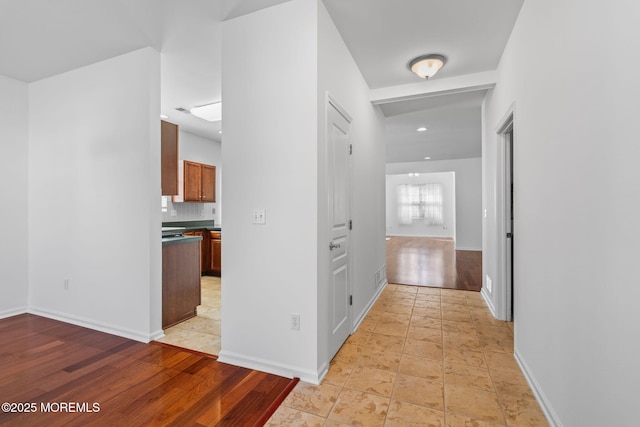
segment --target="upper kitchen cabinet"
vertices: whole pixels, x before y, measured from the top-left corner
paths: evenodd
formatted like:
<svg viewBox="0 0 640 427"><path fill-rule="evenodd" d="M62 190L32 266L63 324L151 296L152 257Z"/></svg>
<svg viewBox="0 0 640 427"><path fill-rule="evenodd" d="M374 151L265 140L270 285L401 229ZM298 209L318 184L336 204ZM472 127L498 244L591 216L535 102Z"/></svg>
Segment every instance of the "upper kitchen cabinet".
<svg viewBox="0 0 640 427"><path fill-rule="evenodd" d="M178 196L173 198L173 202L215 202L215 192L216 170L215 166L198 163L184 160L182 163L182 174L177 174L182 177L182 184Z"/></svg>
<svg viewBox="0 0 640 427"><path fill-rule="evenodd" d="M174 124L165 121L161 121L161 183L162 195L169 196L174 196L179 194L178 163L178 126Z"/></svg>

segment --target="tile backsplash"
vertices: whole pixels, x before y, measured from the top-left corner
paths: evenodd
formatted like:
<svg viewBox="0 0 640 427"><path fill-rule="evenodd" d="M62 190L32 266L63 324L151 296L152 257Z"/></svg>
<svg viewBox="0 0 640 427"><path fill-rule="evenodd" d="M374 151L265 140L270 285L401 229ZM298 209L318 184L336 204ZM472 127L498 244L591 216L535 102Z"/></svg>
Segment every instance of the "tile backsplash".
<svg viewBox="0 0 640 427"><path fill-rule="evenodd" d="M209 220L214 219L216 223L220 223L217 215L213 213L216 209L216 203L174 203L169 201L167 212L162 212L162 222L188 221L201 220ZM172 214L174 210L175 215Z"/></svg>

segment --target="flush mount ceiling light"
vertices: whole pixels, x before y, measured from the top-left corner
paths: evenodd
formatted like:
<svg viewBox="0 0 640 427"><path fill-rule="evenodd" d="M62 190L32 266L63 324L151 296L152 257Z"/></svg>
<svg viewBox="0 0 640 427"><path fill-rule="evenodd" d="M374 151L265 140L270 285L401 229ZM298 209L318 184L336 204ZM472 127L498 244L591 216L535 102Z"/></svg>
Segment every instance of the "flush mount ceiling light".
<svg viewBox="0 0 640 427"><path fill-rule="evenodd" d="M446 62L446 57L439 54L431 54L420 56L412 60L409 64L409 69L421 78L426 79L432 77L443 67Z"/></svg>
<svg viewBox="0 0 640 427"><path fill-rule="evenodd" d="M192 115L207 121L212 122L220 121L222 112L221 107L221 102L216 102L218 103L213 103L191 108L189 111Z"/></svg>

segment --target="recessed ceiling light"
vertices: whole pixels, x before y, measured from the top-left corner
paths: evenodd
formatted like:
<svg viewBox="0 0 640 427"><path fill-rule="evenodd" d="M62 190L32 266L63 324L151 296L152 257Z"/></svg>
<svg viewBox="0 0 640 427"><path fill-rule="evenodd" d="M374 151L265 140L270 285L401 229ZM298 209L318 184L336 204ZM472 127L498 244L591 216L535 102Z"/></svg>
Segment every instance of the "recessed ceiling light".
<svg viewBox="0 0 640 427"><path fill-rule="evenodd" d="M218 133L221 134L222 134L222 130L219 130Z"/></svg>
<svg viewBox="0 0 640 427"><path fill-rule="evenodd" d="M419 132L423 132L429 130L425 127L421 127L416 130Z"/></svg>
<svg viewBox="0 0 640 427"><path fill-rule="evenodd" d="M424 160L429 160L432 158L430 157L424 157Z"/></svg>

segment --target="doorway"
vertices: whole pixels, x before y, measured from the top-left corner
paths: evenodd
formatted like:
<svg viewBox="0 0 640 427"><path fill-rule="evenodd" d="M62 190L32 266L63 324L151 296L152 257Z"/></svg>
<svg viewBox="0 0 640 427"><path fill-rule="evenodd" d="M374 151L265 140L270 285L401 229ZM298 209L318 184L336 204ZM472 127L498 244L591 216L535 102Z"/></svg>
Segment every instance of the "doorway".
<svg viewBox="0 0 640 427"><path fill-rule="evenodd" d="M514 278L515 240L514 227L515 223L514 206L515 189L514 180L514 123L513 110L511 110L503 121L498 130L499 142L501 144L502 158L502 198L503 202L501 219L502 225L502 236L499 240L502 244L502 255L501 260L503 267L504 282L503 293L503 311L502 319L506 321L513 321L514 317Z"/></svg>
<svg viewBox="0 0 640 427"><path fill-rule="evenodd" d="M330 323L329 338L329 359L332 359L352 331L350 267L350 196L349 192L350 180L349 172L351 148L349 137L351 117L328 95L326 106L326 132L327 194L328 206L329 242L328 247L330 264L329 281L329 319Z"/></svg>
<svg viewBox="0 0 640 427"><path fill-rule="evenodd" d="M514 185L513 184L513 130L512 128L504 135L505 141L505 220L506 231L505 235L506 257L505 263L506 267L506 279L508 299L507 302L507 321L513 321L514 277L514 235L513 231L514 219L513 196Z"/></svg>

